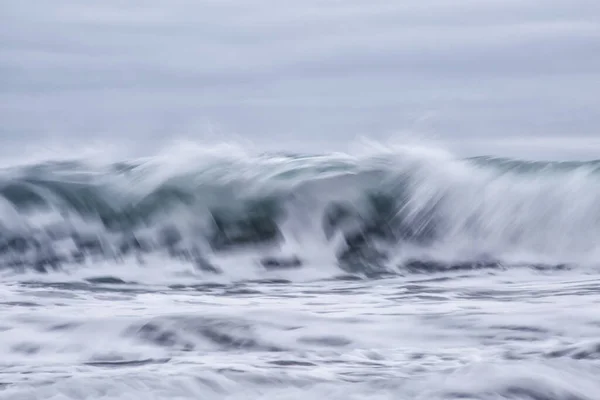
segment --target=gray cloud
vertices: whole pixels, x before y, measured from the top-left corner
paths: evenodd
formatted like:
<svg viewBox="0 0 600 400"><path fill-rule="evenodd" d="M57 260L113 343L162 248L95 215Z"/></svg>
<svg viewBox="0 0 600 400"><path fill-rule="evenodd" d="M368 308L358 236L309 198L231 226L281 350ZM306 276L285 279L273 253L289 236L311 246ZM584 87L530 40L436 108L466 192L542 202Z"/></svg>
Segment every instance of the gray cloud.
<svg viewBox="0 0 600 400"><path fill-rule="evenodd" d="M336 148L359 134L381 139L395 132L411 130L457 144L468 137L492 144L503 136L528 136L534 138L573 135L580 137L598 137L600 77L600 3L596 0L427 0L419 2L308 0L300 2L265 0L239 1L145 0L108 1L91 3L72 0L8 0L1 5L0 48L0 139L4 144L40 140L52 135L61 138L143 139L149 146L177 134L201 138L214 134L215 126L225 138L233 135L260 145L301 145L308 149Z"/></svg>

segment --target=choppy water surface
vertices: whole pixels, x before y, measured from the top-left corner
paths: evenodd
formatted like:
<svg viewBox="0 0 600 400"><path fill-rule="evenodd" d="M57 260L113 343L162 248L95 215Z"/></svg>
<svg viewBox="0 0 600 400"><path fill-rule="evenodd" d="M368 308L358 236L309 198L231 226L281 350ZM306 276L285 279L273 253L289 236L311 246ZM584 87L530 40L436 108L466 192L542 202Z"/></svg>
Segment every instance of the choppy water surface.
<svg viewBox="0 0 600 400"><path fill-rule="evenodd" d="M600 278L594 274L519 272L501 273L445 274L434 276L357 281L339 280L293 283L280 280L226 284L203 284L175 287L72 282L55 283L31 281L2 285L0 335L2 399L171 399L298 399L303 398L464 399L598 399L600 391L600 319L598 315Z"/></svg>
<svg viewBox="0 0 600 400"><path fill-rule="evenodd" d="M464 160L436 150L408 149L359 157L347 155L297 156L198 155L194 152L106 165L67 161L0 169L0 399L468 399L579 400L600 399L600 241L600 176L597 162L565 163L479 158Z"/></svg>

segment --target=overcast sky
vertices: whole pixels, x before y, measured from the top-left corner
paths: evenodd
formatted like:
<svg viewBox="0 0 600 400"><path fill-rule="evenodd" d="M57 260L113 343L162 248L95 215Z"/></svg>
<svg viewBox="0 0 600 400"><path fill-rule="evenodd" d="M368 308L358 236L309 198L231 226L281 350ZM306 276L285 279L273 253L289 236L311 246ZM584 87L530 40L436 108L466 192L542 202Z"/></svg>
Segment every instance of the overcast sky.
<svg viewBox="0 0 600 400"><path fill-rule="evenodd" d="M24 143L81 143L92 141L134 143L136 148L149 148L174 138L186 137L196 140L239 140L270 149L307 151L340 150L358 136L381 140L405 136L424 137L441 141L467 152L501 153L509 147L522 153L544 149L555 152L583 151L587 157L600 156L600 0L294 0L101 0L0 0L0 146L4 153L18 149Z"/></svg>

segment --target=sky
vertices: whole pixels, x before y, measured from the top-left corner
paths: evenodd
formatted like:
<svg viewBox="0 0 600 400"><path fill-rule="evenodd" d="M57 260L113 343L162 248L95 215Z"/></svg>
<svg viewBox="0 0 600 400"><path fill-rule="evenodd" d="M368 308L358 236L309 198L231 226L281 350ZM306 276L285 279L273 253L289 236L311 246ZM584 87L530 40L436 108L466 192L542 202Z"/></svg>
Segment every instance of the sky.
<svg viewBox="0 0 600 400"><path fill-rule="evenodd" d="M600 158L600 0L423 0L415 1L369 0L106 0L93 2L77 0L0 0L0 156L38 146L63 145L70 148L91 143L118 145L143 152L180 138L207 142L234 141L269 150L298 151L341 151L360 137L378 141L431 140L463 153Z"/></svg>

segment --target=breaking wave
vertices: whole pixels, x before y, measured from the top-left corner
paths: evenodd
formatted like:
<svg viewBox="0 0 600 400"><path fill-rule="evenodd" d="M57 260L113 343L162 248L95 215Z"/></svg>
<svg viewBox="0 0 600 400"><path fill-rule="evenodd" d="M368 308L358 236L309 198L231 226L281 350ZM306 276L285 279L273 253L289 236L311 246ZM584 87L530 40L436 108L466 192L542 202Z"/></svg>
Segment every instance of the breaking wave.
<svg viewBox="0 0 600 400"><path fill-rule="evenodd" d="M410 147L372 152L359 156L348 154L300 155L296 154L249 154L225 146L215 150L189 148L147 158L103 164L69 160L3 168L0 172L0 265L4 271L29 271L46 272L128 259L137 263L156 255L191 265L196 274L228 274L227 261L234 256L254 260L262 270L302 269L308 265L323 269L334 267L333 272L362 274L425 273L523 265L539 268L568 268L574 265L590 264L600 252L600 161L580 162L539 162L487 157L460 158L439 149Z"/></svg>

